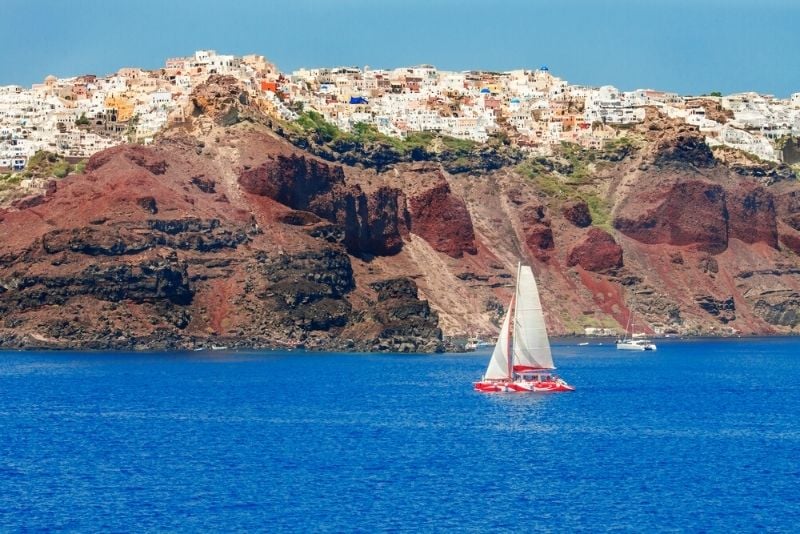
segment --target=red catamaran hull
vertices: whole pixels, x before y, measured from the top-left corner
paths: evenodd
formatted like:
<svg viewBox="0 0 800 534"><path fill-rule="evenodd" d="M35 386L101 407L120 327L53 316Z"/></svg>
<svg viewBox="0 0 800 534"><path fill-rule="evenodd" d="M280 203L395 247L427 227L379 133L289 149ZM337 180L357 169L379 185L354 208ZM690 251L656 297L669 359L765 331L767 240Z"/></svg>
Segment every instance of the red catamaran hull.
<svg viewBox="0 0 800 534"><path fill-rule="evenodd" d="M574 388L562 380L557 381L539 382L517 381L486 381L474 383L474 390L485 393L540 393L561 392L574 391Z"/></svg>

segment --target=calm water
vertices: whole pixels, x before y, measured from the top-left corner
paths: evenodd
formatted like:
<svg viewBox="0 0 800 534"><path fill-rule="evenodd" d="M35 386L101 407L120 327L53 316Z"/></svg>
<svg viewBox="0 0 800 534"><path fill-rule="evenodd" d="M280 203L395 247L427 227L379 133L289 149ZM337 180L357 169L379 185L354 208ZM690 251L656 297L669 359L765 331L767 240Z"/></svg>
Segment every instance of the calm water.
<svg viewBox="0 0 800 534"><path fill-rule="evenodd" d="M555 345L554 354L562 375L579 389L570 395L486 395L472 392L471 382L482 374L489 354L427 356L258 353L162 354L0 353L0 530L57 529L80 531L225 530L402 531L571 529L797 531L800 517L800 339L661 342L657 353L621 353L608 346Z"/></svg>

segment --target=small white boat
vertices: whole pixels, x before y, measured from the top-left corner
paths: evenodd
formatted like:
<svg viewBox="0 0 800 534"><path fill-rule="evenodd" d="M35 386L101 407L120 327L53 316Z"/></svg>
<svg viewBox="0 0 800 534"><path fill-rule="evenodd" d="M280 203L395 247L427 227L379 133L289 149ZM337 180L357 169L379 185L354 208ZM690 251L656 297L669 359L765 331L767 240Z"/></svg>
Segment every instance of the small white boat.
<svg viewBox="0 0 800 534"><path fill-rule="evenodd" d="M625 335L622 340L617 340L616 345L617 350L646 351L653 351L658 350L656 346L651 340L644 338L644 334L631 334L629 337L629 332L632 332L634 328L633 315L632 311L629 315L628 324L626 327Z"/></svg>
<svg viewBox="0 0 800 534"><path fill-rule="evenodd" d="M211 345L211 349L215 351L226 350L229 348L227 346Z"/></svg>
<svg viewBox="0 0 800 534"><path fill-rule="evenodd" d="M468 340L465 345L465 350L472 351L493 346L494 344L490 342L484 341L482 339L474 337Z"/></svg>
<svg viewBox="0 0 800 534"><path fill-rule="evenodd" d="M619 350L650 351L654 351L658 349L653 342L647 339L624 339L616 342L616 348Z"/></svg>
<svg viewBox="0 0 800 534"><path fill-rule="evenodd" d="M587 342L582 342L577 345L579 346L586 346L590 344Z"/></svg>
<svg viewBox="0 0 800 534"><path fill-rule="evenodd" d="M537 286L530 266L519 266L515 294L505 315L500 334L485 373L481 380L473 384L476 391L488 393L495 392L510 392L517 393L573 391L574 388L551 372L555 369Z"/></svg>

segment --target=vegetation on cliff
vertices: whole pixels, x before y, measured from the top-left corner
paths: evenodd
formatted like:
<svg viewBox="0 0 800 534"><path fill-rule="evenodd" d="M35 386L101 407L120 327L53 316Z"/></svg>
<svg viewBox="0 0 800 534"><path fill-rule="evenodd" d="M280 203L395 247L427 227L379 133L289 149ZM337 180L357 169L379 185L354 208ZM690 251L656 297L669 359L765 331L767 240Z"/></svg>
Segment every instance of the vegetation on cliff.
<svg viewBox="0 0 800 534"><path fill-rule="evenodd" d="M441 163L447 171L454 174L492 170L517 163L523 159L521 151L512 145L507 137L501 134L492 135L487 143L481 144L428 131L410 133L404 137L396 137L383 134L372 124L357 123L350 132L343 131L325 120L323 116L314 111L304 111L294 122L276 121L273 125L275 131L297 146L327 160L340 162L349 165L361 165L382 171L393 165L406 162L429 161Z"/></svg>
<svg viewBox="0 0 800 534"><path fill-rule="evenodd" d="M47 178L52 177L59 178L63 178L70 174L77 174L82 173L85 167L86 161L82 160L76 163L71 163L64 157L48 151L37 151L28 161L25 170L19 173L20 179L33 178Z"/></svg>
<svg viewBox="0 0 800 534"><path fill-rule="evenodd" d="M531 180L542 194L557 203L566 201L583 200L589 208L593 225L606 229L611 229L610 205L597 186L597 172L607 165L619 162L630 156L641 147L642 141L632 136L624 136L608 141L602 149L587 149L571 143L562 143L551 156L530 157L515 168L519 173Z"/></svg>

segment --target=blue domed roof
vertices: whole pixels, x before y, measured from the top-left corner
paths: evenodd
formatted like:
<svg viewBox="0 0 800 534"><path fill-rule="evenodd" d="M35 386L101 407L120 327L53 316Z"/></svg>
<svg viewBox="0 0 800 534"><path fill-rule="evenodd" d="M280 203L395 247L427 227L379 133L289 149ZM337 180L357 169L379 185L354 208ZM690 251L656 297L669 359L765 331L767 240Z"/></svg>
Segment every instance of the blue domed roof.
<svg viewBox="0 0 800 534"><path fill-rule="evenodd" d="M542 65L539 70L542 71L549 71L549 69L547 65Z"/></svg>
<svg viewBox="0 0 800 534"><path fill-rule="evenodd" d="M491 93L490 89L485 87L480 90L480 93L482 93L486 94Z"/></svg>

